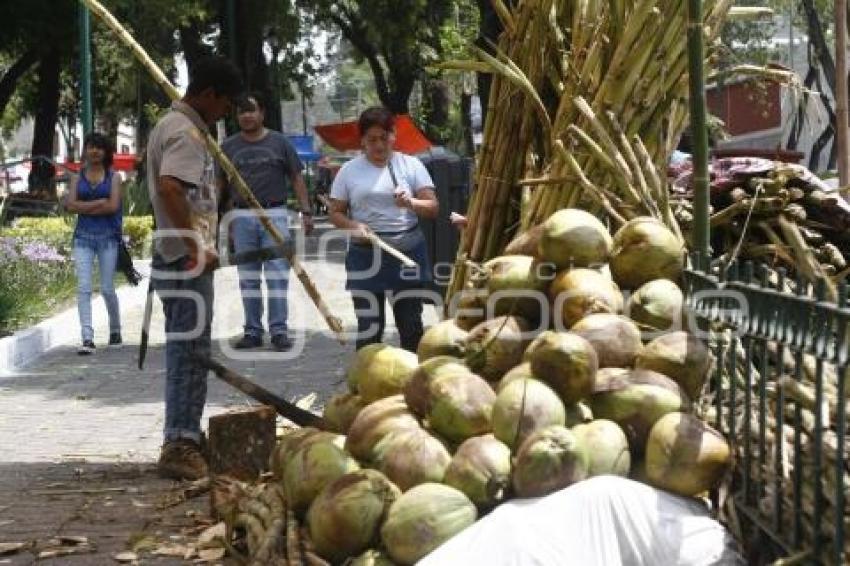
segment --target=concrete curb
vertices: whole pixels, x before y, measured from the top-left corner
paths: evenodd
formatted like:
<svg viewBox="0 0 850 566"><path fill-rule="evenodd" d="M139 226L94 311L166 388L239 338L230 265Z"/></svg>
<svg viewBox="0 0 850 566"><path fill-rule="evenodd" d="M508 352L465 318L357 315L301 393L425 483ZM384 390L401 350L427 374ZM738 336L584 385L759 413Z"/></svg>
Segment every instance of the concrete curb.
<svg viewBox="0 0 850 566"><path fill-rule="evenodd" d="M0 376L7 376L27 367L52 348L69 344L77 344L80 340L79 320L76 305L30 328L22 330L10 336L0 339ZM117 289L121 312L143 305L146 295L148 279L144 278L136 288L125 284ZM96 330L106 327L108 323L108 317L103 299L99 295L92 299L92 322ZM149 272L149 261L135 262L138 270L147 276ZM96 336L96 340L103 341L103 336Z"/></svg>

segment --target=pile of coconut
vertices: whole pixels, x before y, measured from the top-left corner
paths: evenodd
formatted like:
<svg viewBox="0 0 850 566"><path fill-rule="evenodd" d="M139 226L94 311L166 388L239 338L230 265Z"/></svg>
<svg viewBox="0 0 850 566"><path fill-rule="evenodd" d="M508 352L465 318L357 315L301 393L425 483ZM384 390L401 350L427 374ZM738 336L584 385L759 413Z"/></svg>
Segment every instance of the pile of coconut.
<svg viewBox="0 0 850 566"><path fill-rule="evenodd" d="M701 341L682 330L683 296L678 284L684 261L684 247L669 229L652 218L637 218L625 224L613 237L597 218L581 210L567 208L510 244L508 254L485 263L460 300L454 316L428 329L416 354L379 343L358 350L347 372L348 393L331 398L323 414L329 430L302 429L283 438L273 456L273 471L281 479L287 503L303 516L316 553L334 564L360 556L358 564L412 564L509 498L540 497L603 473L626 476L683 496L700 496L717 485L730 462L730 449L722 436L691 413L712 368L712 357Z"/></svg>

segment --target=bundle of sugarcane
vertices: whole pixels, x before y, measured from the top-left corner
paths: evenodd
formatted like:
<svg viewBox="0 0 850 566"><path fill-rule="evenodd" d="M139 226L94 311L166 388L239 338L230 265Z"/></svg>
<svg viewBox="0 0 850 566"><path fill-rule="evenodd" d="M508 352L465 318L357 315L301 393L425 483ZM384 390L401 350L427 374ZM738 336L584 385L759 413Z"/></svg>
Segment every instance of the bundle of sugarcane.
<svg viewBox="0 0 850 566"><path fill-rule="evenodd" d="M685 3L678 0L623 0L615 2L588 0L521 0L512 11L495 1L506 29L500 39L497 57L482 54L480 63L447 63L442 66L494 72L493 92L484 137L484 145L476 173L477 187L470 204L469 222L462 239L449 292L450 297L467 283L467 261L480 262L499 254L521 221L525 229L539 224L559 209L575 206L606 214L616 223L641 215L655 216L676 232L675 220L667 207L665 176L658 174L687 122L687 58L685 36L687 17ZM728 0L706 2L705 33L709 40L716 38L732 2ZM519 186L534 187L520 216Z"/></svg>
<svg viewBox="0 0 850 566"><path fill-rule="evenodd" d="M721 352L736 360L735 364L720 364L720 382L712 395L704 399L703 416L709 422L728 423L734 425L736 487L742 491L743 500L734 502L760 511L757 518L777 532L788 533L798 532L797 546L810 554L814 548L820 548L825 564L845 564L844 560L835 561L836 525L843 520L845 533L850 529L850 465L844 456L850 449L850 439L839 430L841 419L848 414L848 402L840 392L837 370L832 364L817 362L813 356L793 353L771 341L753 343L753 357L748 364L742 343L736 343L733 351L729 331L713 337ZM843 541L843 555L850 558L850 540ZM815 556L807 555L807 560L814 560Z"/></svg>
<svg viewBox="0 0 850 566"><path fill-rule="evenodd" d="M824 282L828 298L836 299L836 285L850 273L846 258L850 250L850 208L839 193L823 183L802 166L751 158L717 160L713 165L715 176L711 189L711 223L713 255L723 264L735 259L757 260L778 269L783 268L792 276L800 273L811 283ZM686 173L683 180L674 183L671 198L676 217L686 234L691 226L693 193L690 189Z"/></svg>

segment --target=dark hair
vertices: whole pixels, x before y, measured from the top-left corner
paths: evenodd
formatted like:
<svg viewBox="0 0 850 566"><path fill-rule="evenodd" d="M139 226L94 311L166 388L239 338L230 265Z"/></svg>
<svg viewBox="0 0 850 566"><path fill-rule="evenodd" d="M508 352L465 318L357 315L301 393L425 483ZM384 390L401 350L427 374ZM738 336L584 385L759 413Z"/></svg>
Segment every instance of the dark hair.
<svg viewBox="0 0 850 566"><path fill-rule="evenodd" d="M104 154L103 160L103 164L106 169L111 168L113 161L113 156L114 150L111 142L107 136L99 132L91 132L85 136L83 146L84 149L89 146L103 150Z"/></svg>
<svg viewBox="0 0 850 566"><path fill-rule="evenodd" d="M360 135L364 136L367 131L374 126L378 126L388 132L394 131L395 125L395 116L391 110L381 106L375 106L366 109L361 114L358 120L358 127Z"/></svg>
<svg viewBox="0 0 850 566"><path fill-rule="evenodd" d="M203 58L198 61L190 68L190 80L187 90L187 95L197 95L211 87L218 96L227 96L234 99L243 91L243 84L240 72L236 66L229 60L219 56Z"/></svg>
<svg viewBox="0 0 850 566"><path fill-rule="evenodd" d="M238 98L240 99L236 102L237 112L253 111L256 107L262 111L266 111L266 98L265 93L258 91L251 91Z"/></svg>

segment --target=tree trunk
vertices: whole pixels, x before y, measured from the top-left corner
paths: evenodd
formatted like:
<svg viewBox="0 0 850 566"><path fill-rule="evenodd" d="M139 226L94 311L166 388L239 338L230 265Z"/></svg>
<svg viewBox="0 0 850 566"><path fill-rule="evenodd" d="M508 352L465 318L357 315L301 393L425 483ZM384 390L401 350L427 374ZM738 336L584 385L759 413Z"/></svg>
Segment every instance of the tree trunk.
<svg viewBox="0 0 850 566"><path fill-rule="evenodd" d="M426 104L427 111L425 117L424 129L427 137L433 142L445 146L447 139L447 127L449 123L449 108L450 98L448 85L445 80L437 77L430 77L422 81L423 99Z"/></svg>
<svg viewBox="0 0 850 566"><path fill-rule="evenodd" d="M0 115L4 113L5 108L15 91L18 81L29 69L33 67L38 60L38 52L34 49L30 49L18 58L7 70L0 79Z"/></svg>
<svg viewBox="0 0 850 566"><path fill-rule="evenodd" d="M59 46L54 44L42 56L40 60L37 98L38 102L34 128L34 134L31 152L32 158L43 157L52 160L54 156L55 131L57 119L60 94L60 74L61 68ZM30 190L34 192L44 192L53 198L56 194L56 188L53 179L55 168L51 163L39 159L33 162L31 172L28 179Z"/></svg>
<svg viewBox="0 0 850 566"><path fill-rule="evenodd" d="M472 114L471 110L472 104L472 93L464 92L461 96L461 118L463 141L463 147L464 155L471 157L475 153L472 120Z"/></svg>
<svg viewBox="0 0 850 566"><path fill-rule="evenodd" d="M491 0L477 0L477 4L479 12L479 34L475 43L480 48L492 54L493 50L493 46L497 45L499 36L503 30L502 24L498 16L492 6ZM492 75L489 73L477 73L477 81L478 93L481 105L482 128L485 122L488 105L490 87L492 80ZM505 3L509 6L513 3L509 1Z"/></svg>

